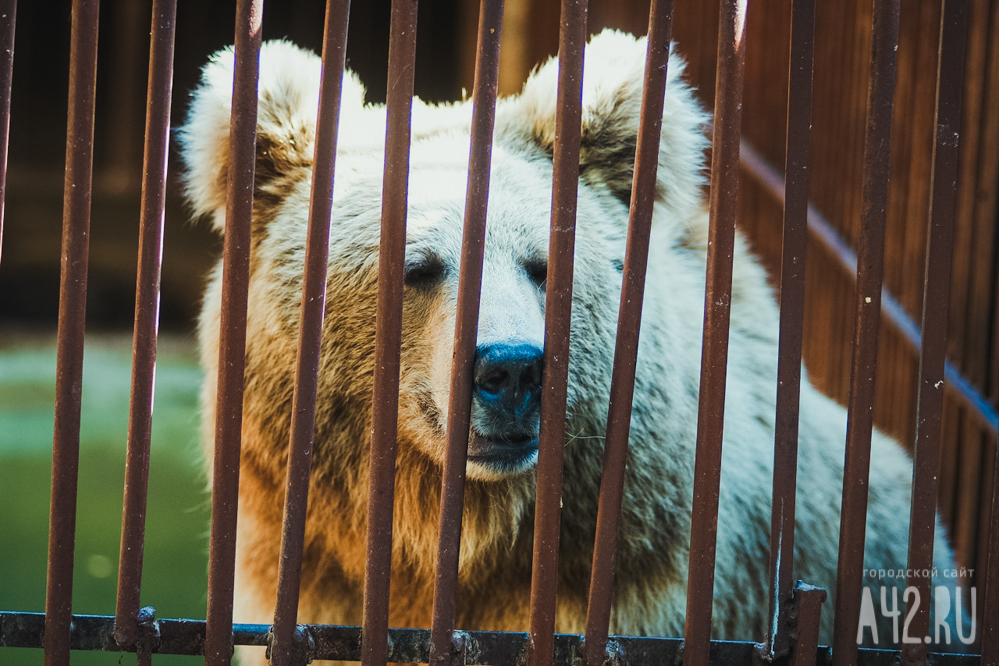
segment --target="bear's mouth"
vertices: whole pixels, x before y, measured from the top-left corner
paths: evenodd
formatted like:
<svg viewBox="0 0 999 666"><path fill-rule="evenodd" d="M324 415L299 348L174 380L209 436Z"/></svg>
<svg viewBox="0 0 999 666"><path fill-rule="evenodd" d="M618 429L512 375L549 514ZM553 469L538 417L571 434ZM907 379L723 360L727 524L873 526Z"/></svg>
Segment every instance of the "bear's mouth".
<svg viewBox="0 0 999 666"><path fill-rule="evenodd" d="M538 450L538 436L533 433L509 433L501 435L484 435L473 428L470 434L468 445L468 462L484 467L493 473L506 474L522 472L534 466L537 460Z"/></svg>

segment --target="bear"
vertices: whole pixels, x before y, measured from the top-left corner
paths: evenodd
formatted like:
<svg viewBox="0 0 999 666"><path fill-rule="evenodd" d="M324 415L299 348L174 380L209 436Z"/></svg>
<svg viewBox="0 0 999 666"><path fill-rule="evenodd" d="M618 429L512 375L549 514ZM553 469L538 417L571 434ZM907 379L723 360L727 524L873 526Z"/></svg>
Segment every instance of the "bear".
<svg viewBox="0 0 999 666"><path fill-rule="evenodd" d="M558 64L554 58L533 72L520 94L499 100L496 113L459 570L458 629L525 631L528 625L539 412ZM683 78L684 61L673 52L668 67L650 255L631 421L630 449L616 560L612 634L680 636L684 630L708 228L705 181L708 116ZM278 40L261 48L237 550L236 622L270 623L273 619L321 64L318 56ZM365 103L362 84L349 71L344 75L310 495L298 622L358 626L362 609L385 107ZM607 30L592 39L586 48L557 603L557 632L581 633L584 628L647 40ZM389 623L394 627L430 627L430 623L472 103L434 105L413 101ZM760 641L767 633L769 546L779 316L766 272L739 234L735 253L712 637ZM805 373L801 382L795 576L830 593L820 625L822 642L831 641L847 412L810 385ZM185 168L183 184L192 212L223 234L233 53L224 49L207 64L179 136ZM905 569L912 461L894 439L873 433L865 570ZM204 371L203 428L209 461L213 437L221 298L221 262L209 277L198 329ZM953 557L938 519L933 561L940 572L954 570ZM480 377L498 363L515 377L505 389L488 388ZM892 639L889 619L877 614L881 647ZM489 400L496 390L521 391L516 399ZM883 580L866 579L876 601ZM935 580L958 594L954 578ZM243 658L263 660L260 650Z"/></svg>

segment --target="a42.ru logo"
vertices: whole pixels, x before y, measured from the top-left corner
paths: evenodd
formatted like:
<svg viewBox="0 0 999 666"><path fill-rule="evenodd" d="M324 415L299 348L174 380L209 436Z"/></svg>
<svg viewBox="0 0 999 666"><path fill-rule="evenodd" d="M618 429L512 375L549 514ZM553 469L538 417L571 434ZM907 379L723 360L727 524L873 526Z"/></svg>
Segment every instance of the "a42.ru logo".
<svg viewBox="0 0 999 666"><path fill-rule="evenodd" d="M911 636L909 632L911 624L922 602L918 589L912 586L906 587L902 596L902 602L908 610L901 625L901 641L899 634L902 608L899 604L898 588L893 586L880 586L880 612L883 617L891 619L892 632L891 643L896 644L934 643L938 645L951 645L953 640L970 646L975 640L976 590L973 586L969 591L970 612L966 614L962 604L962 589L957 587L953 596L949 587L939 586L932 589L933 617L933 636ZM862 594L861 609L857 635L857 644L862 644L866 629L870 631L874 646L880 643L879 639L887 642L888 636L879 637L877 612L871 588L864 586ZM965 617L970 618L968 635L964 635ZM954 623L947 622L950 614L954 613ZM956 635L951 637L952 627Z"/></svg>

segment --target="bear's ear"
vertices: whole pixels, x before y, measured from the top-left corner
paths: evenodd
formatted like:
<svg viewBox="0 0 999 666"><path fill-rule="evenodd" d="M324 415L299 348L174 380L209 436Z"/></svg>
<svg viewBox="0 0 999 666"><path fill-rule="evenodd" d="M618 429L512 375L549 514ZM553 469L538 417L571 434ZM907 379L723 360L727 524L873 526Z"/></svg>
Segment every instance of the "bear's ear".
<svg viewBox="0 0 999 666"><path fill-rule="evenodd" d="M280 191L281 178L312 166L321 74L321 58L286 41L271 41L263 44L260 51L259 66L255 180L255 197ZM187 123L177 132L185 169L183 183L186 196L196 215L213 214L213 226L221 233L224 229L234 57L231 47L215 53L203 70L201 84L193 93ZM345 110L363 107L364 89L353 74L345 72L341 108Z"/></svg>
<svg viewBox="0 0 999 666"><path fill-rule="evenodd" d="M621 32L606 30L591 39L585 50L583 81L580 175L589 185L607 190L627 205L630 201L634 163L641 108L647 41ZM680 78L685 64L678 55L670 54L658 167L658 199L683 219L700 209L702 202L702 187L704 183L704 152L707 144L705 131L709 118L694 98L692 89ZM503 119L505 130L514 122L529 131L531 140L551 155L554 146L559 62L553 58L542 66L528 79L520 96L510 101L511 114Z"/></svg>

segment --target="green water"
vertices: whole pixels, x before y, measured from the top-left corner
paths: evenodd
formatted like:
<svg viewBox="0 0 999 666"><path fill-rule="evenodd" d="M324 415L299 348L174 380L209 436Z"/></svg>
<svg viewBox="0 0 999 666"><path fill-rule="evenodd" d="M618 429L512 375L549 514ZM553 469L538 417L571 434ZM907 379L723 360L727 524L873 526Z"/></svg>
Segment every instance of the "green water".
<svg viewBox="0 0 999 666"><path fill-rule="evenodd" d="M205 618L209 503L199 452L197 398L201 377L190 338L170 338L161 344L157 364L142 596L142 604L155 606L158 618ZM56 354L52 336L22 336L0 335L0 610L44 611ZM129 336L97 336L88 344L85 350L73 602L73 613L114 615L130 381L131 343ZM72 652L72 664L135 664L135 655ZM0 648L0 665L42 664L41 650ZM155 656L154 664L196 664L203 660L193 657Z"/></svg>

